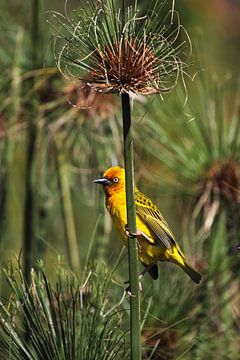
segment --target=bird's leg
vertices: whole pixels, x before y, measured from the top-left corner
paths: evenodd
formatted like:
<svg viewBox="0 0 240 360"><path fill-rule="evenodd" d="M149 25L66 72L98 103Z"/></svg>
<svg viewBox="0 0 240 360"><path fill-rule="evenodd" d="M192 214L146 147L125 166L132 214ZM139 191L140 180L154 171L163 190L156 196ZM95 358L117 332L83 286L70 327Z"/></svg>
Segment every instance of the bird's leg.
<svg viewBox="0 0 240 360"><path fill-rule="evenodd" d="M129 287L128 285L126 289L125 287L125 291L129 296L133 296L131 292L130 285L130 280L126 280L128 281L124 281L124 284L129 284ZM142 287L141 280L140 282L142 275L142 273L140 273L139 276L139 290L141 293L143 289Z"/></svg>
<svg viewBox="0 0 240 360"><path fill-rule="evenodd" d="M127 236L127 237L132 238L137 236L141 234L137 231L135 232L137 233L130 232L130 229L127 223L125 226L125 231L124 231ZM133 296L130 289L130 284L125 290L126 292L129 296ZM140 281L139 282L139 291L142 292L142 285ZM125 283L123 284L128 284L131 282L128 280L123 282ZM139 281L141 278L139 273L139 275Z"/></svg>
<svg viewBox="0 0 240 360"><path fill-rule="evenodd" d="M141 235L139 231L137 229L136 233L130 232L130 229L128 225L126 223L125 228L125 233L127 237L131 238L136 237L140 235ZM130 288L130 284L125 290L126 293L130 296L132 296ZM142 292L142 285L140 281L139 282L139 291ZM128 281L124 281L125 284L129 284L130 283L129 279ZM142 275L142 273L140 273L139 276L139 280L141 279Z"/></svg>
<svg viewBox="0 0 240 360"><path fill-rule="evenodd" d="M154 266L151 264L147 265L143 264L144 266L144 267L143 271L140 272L138 276L139 278L139 291L142 292L142 286L141 281L142 277ZM125 289L125 290L127 294L131 296L130 285ZM129 279L128 281L124 281L125 284L129 284L130 283Z"/></svg>
<svg viewBox="0 0 240 360"><path fill-rule="evenodd" d="M152 264L147 265L143 264L144 266L143 272L142 270L138 275L139 283L139 289L142 293L142 285L140 280L141 280L144 275L152 269L152 268L156 265ZM129 285L126 289L126 292L129 294L131 294L130 290L130 286ZM129 281L124 281L124 284L129 284ZM158 278L157 277L155 278L153 277L154 280ZM151 273L150 274L152 277Z"/></svg>
<svg viewBox="0 0 240 360"><path fill-rule="evenodd" d="M145 266L142 272L139 273L139 279L143 279L142 278L145 274L152 266L153 265L143 265Z"/></svg>
<svg viewBox="0 0 240 360"><path fill-rule="evenodd" d="M132 295L130 287L130 284L125 290L126 293L130 296L135 296L133 295ZM141 281L139 281L139 290L141 293L143 289L142 286ZM128 284L131 282L129 281L124 281L124 284Z"/></svg>

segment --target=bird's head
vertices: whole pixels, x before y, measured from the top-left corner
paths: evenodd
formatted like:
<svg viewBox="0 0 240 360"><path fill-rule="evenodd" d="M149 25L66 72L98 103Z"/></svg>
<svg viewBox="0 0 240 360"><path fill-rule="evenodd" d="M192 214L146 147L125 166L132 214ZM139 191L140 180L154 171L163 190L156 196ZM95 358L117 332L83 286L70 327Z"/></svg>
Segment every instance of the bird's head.
<svg viewBox="0 0 240 360"><path fill-rule="evenodd" d="M125 172L123 168L117 166L113 167L112 167L105 171L105 172L102 177L93 181L93 183L95 183L103 185L105 193L109 195L114 194L112 193L123 191L125 188Z"/></svg>

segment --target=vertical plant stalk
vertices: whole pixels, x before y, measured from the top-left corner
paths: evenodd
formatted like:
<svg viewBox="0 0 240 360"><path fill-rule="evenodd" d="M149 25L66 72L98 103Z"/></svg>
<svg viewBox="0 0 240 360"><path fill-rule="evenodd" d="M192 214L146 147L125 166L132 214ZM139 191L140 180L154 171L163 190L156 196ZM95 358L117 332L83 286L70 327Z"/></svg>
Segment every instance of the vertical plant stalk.
<svg viewBox="0 0 240 360"><path fill-rule="evenodd" d="M30 122L27 137L27 149L26 160L25 183L25 188L24 211L23 238L23 244L24 266L24 272L25 278L28 283L30 282L30 272L34 262L35 236L35 225L34 217L35 219L34 198L34 189L32 181L33 174L34 168L34 158L36 138L36 131L35 124Z"/></svg>
<svg viewBox="0 0 240 360"><path fill-rule="evenodd" d="M70 265L73 270L79 270L80 266L80 262L78 248L76 229L74 219L74 215L72 205L71 193L69 181L68 176L68 172L67 165L65 161L63 152L61 150L61 143L60 145L55 141L56 152L57 166L57 173L60 193L61 201L62 216L64 225L65 233L67 241L67 248Z"/></svg>
<svg viewBox="0 0 240 360"><path fill-rule="evenodd" d="M134 194L134 177L133 154L133 148L132 127L131 120L130 99L128 93L123 93L122 96L123 129L124 143L125 178L126 186L127 221L130 235L128 241L128 253L129 271L130 289L131 293L130 300L130 326L131 348L131 360L141 360L141 330L140 307L139 281L138 272L137 240L136 234L136 214Z"/></svg>
<svg viewBox="0 0 240 360"><path fill-rule="evenodd" d="M35 199L33 180L33 175L35 168L34 164L37 132L36 119L37 104L38 102L37 97L29 100L31 101L30 106L32 110L31 116L28 122L28 127L26 141L26 157L25 180L24 216L23 223L23 266L25 279L29 284L30 280L30 272L34 262L35 236L35 206L34 197ZM32 5L31 33L32 47L32 69L37 68L38 62L36 55L36 49L38 48L40 35L39 32L39 0L33 0ZM33 87L33 81L31 78L29 82L29 87Z"/></svg>
<svg viewBox="0 0 240 360"><path fill-rule="evenodd" d="M29 98L29 105L31 112L28 122L28 129L26 139L26 159L25 182L24 216L23 223L23 237L24 275L27 282L30 282L30 275L31 269L34 264L36 249L36 238L35 234L37 211L37 205L36 201L37 197L37 186L33 184L36 177L36 168L35 159L38 135L37 122L39 102L38 94L35 91L34 98ZM42 34L41 29L41 15L43 12L43 0L33 0L30 2L31 6L31 52L32 70L42 67L42 62L43 56L42 52L41 39ZM28 83L29 88L32 89L34 85L34 79L30 79Z"/></svg>

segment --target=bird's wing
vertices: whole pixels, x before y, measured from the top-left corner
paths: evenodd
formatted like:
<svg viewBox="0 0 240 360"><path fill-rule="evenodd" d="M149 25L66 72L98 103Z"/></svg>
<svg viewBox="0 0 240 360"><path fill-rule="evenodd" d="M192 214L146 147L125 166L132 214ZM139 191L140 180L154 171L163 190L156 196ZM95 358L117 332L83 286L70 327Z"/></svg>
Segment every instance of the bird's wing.
<svg viewBox="0 0 240 360"><path fill-rule="evenodd" d="M161 213L148 197L138 191L135 192L136 213L156 236L169 250L176 244L173 235Z"/></svg>

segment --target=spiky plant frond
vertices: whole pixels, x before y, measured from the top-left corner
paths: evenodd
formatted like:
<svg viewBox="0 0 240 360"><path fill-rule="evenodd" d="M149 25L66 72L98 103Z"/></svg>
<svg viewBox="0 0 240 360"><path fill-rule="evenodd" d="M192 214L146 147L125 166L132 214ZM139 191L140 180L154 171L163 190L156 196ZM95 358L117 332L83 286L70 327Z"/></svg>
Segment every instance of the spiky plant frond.
<svg viewBox="0 0 240 360"><path fill-rule="evenodd" d="M14 269L11 263L6 271L6 277L11 289L11 297L5 305L1 302L0 307L0 355L2 359L27 359L31 360L50 359L72 360L99 359L104 360L125 358L124 332L120 329L121 319L120 313L109 311L107 292L109 285L109 274L98 265L95 272L89 272L83 284L79 285L77 278L60 269L57 283L55 289L50 283L43 270L32 271L30 286L24 279L21 268Z"/></svg>
<svg viewBox="0 0 240 360"><path fill-rule="evenodd" d="M240 145L239 129L240 125L239 114L239 88L233 88L233 82L227 77L221 81L205 72L199 72L193 84L188 84L189 99L184 108L182 106L186 94L182 88L177 89L175 98L169 97L164 104L156 101L147 107L147 115L141 120L141 126L144 131L144 137L141 132L136 133L139 143L141 139L149 160L148 171L142 172L147 178L155 181L158 187L158 191L172 196L175 208L180 205L177 222L185 231L182 235L176 234L189 248L193 248L196 255L192 260L196 261L203 276L203 283L199 288L195 289L183 279L173 274L173 269L162 270L162 281L153 289L153 315L168 323L170 328L174 328L181 339L176 346L174 337L169 345L169 358L180 357L187 359L197 358L201 353L207 358L221 358L222 354L230 353L233 358L239 349L234 336L239 318L239 312L235 310L239 303L239 254L237 248L239 241L239 229ZM156 359L164 359L165 354L161 353L165 335L169 331L165 324L155 324L160 328L146 334L146 342L151 348L150 355L156 345ZM159 293L161 293L161 304L159 304ZM157 340L161 346L158 351ZM176 289L173 296L172 288ZM150 143L144 139L151 139ZM227 331L229 336L225 337Z"/></svg>
<svg viewBox="0 0 240 360"><path fill-rule="evenodd" d="M193 205L191 209L195 217L202 213L204 229L209 231L220 208L224 209L227 203L231 207L239 208L240 168L240 143L239 130L240 126L239 113L239 88L233 90L232 81L214 79L205 72L200 72L192 84L188 84L189 100L183 109L182 105L185 95L184 91L179 87L175 98L170 97L165 105L157 101L148 108L148 121L142 121L141 125L144 129L144 137L151 137L151 146L146 142L142 141L145 149L152 157L160 162L159 174L155 177L160 184L164 192L188 194L188 199L192 199ZM164 170L164 177L160 176Z"/></svg>
<svg viewBox="0 0 240 360"><path fill-rule="evenodd" d="M187 35L183 41L180 36L182 29L178 17L173 10L166 9L166 1L152 1L148 9L142 13L139 9L138 0L128 7L123 0L119 8L114 0L100 1L90 0L87 5L80 0L80 9L70 16L55 14L56 23L52 24L55 31L58 53L56 54L58 67L64 75L76 82L83 78L85 84L94 92L107 93L125 93L142 94L163 93L172 89L184 68L189 48L189 41Z"/></svg>

